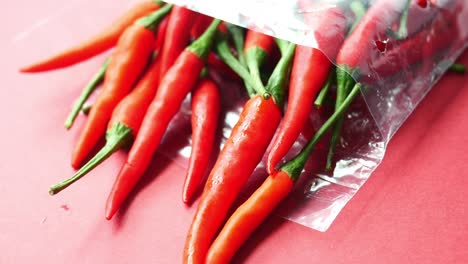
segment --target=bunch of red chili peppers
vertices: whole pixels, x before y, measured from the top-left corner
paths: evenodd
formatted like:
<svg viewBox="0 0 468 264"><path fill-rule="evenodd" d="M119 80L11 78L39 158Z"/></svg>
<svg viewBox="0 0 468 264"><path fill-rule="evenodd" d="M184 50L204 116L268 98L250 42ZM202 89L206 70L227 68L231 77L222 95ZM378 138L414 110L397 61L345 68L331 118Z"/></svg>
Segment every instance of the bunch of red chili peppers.
<svg viewBox="0 0 468 264"><path fill-rule="evenodd" d="M326 134L331 137L326 169L333 168L333 155L343 126L343 114L363 87L348 75L359 76L369 49L381 48L379 42L368 41L374 36L383 34L396 39L396 44L387 50L388 58L377 59L374 66L381 74L389 76L399 71L397 66L383 62L396 58L393 53L404 53L408 63L415 64L426 56L432 56L449 45L450 36L457 30L450 19L454 14L440 12L434 14L425 27L414 29L406 26L409 11L432 3L428 1L378 0L370 7L341 4L312 16L304 12L304 23L313 23L322 30L336 33L315 36L319 46L326 46L328 58L321 50L295 44L250 30L246 32L238 27L184 8L161 2L147 0L136 5L103 31L87 41L45 60L21 69L22 72L39 72L63 68L83 61L112 48L112 53L82 92L65 123L66 128L70 128L93 91L102 83L103 87L91 108L84 128L72 154L71 165L78 170L75 175L51 187L50 194L58 193L85 175L119 149L130 148L127 158L118 175L107 200L105 217L110 220L147 169L170 123L189 94L191 102L192 149L182 194L184 203L190 203L206 172L210 172L187 237L184 253L184 263L228 263L237 250L256 228L289 193L298 179L313 149ZM250 99L245 104L238 120L212 168L208 168L212 146L215 142L221 104L219 84L211 78L211 69L232 81L241 81ZM242 188L265 154L267 171L270 175L260 187L228 219L228 213ZM310 133L309 117L312 111L318 111L325 100L334 101L332 113L319 129ZM285 163L281 163L301 133L308 134L309 141L298 155ZM437 31L429 47L414 53L430 30ZM105 146L85 163L91 152L104 134L106 141ZM347 25L344 13L353 11L358 23ZM329 59L337 62L338 68L333 66ZM299 0L300 5L308 2Z"/></svg>

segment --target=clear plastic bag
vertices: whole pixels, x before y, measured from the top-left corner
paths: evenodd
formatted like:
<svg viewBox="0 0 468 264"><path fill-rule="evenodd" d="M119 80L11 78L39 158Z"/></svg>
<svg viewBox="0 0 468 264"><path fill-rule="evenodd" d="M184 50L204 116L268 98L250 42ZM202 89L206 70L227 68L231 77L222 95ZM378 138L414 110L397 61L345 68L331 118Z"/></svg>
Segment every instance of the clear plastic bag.
<svg viewBox="0 0 468 264"><path fill-rule="evenodd" d="M315 161L307 166L294 191L280 207L277 213L290 220L320 231L326 231L340 211L366 181L383 159L387 145L390 139L435 83L467 46L468 30L464 24L468 15L468 2L461 0L434 0L428 1L385 0L369 1L322 0L270 1L257 0L225 1L193 0L169 0L172 2L243 27L252 29L299 44L319 49L335 63L338 51L330 40L342 40L346 38L345 33L340 31L344 26L347 30L355 25L359 9L375 10L381 12L376 17L377 29L370 34L369 42L359 46L366 48L358 51L359 57L356 66L352 69L338 65L352 75L355 80L363 83L362 98L357 99L347 113L343 127L343 134L336 153L336 166L331 173L323 172L323 166L317 166ZM252 177L249 186L256 186L265 175L262 163ZM407 32L403 35L398 35L401 18L407 5ZM286 160L296 154L305 143L305 139L301 137L285 159ZM319 150L311 159L322 160L327 153ZM402 44L412 48L404 50Z"/></svg>
<svg viewBox="0 0 468 264"><path fill-rule="evenodd" d="M335 31L344 27L348 29L354 26L358 8L370 9L383 2L387 4L384 15L379 19L381 31L372 33L354 69L345 68L355 80L363 83L362 97L356 98L345 117L342 138L336 150L336 166L330 174L322 171L327 149L317 149L312 156L292 194L282 204L276 212L287 219L320 231L326 231L340 211L366 181L382 160L389 140L431 88L468 45L468 29L464 24L468 15L468 3L464 0L444 0L410 1L407 24L407 39L420 38L421 48L410 49L405 52L398 49L405 39L395 40L386 34L398 34L400 18L408 2L404 0L351 1L339 0L303 0L289 1L269 0L212 1L206 0L169 0L174 3L243 27L255 29L276 37L319 49L336 64L337 47L326 40L332 37L341 41L346 38L345 33ZM123 1L117 5L107 0L95 1L77 0L56 9L58 13L50 14L30 28L14 36L13 44L24 51L39 34L57 35L53 32L68 32L64 27L76 30L80 33L59 36L67 39L62 45L71 45L90 35L107 22L137 0ZM188 97L172 124L158 151L172 158L181 166L186 166L190 148L190 106ZM222 88L224 117L220 147L237 121L242 106L247 99L242 91L225 81ZM262 162L251 177L243 193L247 195L267 176ZM65 18L77 8L90 11L88 16L76 21L70 21ZM287 160L299 151L306 141L302 136L283 160ZM51 54L63 48L50 43L35 42L44 47L44 54ZM40 56L25 52L19 60L25 62ZM318 125L325 120L316 115L311 115L312 123ZM323 16L327 16L327 23L323 25ZM71 73L66 78L76 75Z"/></svg>

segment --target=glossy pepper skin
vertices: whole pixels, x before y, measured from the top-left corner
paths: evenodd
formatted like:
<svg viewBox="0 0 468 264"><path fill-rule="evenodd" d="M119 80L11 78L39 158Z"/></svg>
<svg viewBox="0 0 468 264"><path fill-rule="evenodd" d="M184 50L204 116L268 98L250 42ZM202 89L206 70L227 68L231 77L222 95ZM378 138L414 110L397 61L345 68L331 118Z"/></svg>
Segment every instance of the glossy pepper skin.
<svg viewBox="0 0 468 264"><path fill-rule="evenodd" d="M133 90L118 104L114 110L106 132L106 142L104 147L92 158L84 165L70 178L55 185L50 187L49 194L54 195L66 188L84 176L104 161L115 152L129 145L133 140L137 134L145 114L152 99L155 95L159 85L160 69L160 61L157 57L151 64L141 79Z"/></svg>
<svg viewBox="0 0 468 264"><path fill-rule="evenodd" d="M107 201L105 215L109 221L115 213L146 170L166 130L169 123L178 111L184 99L196 83L204 66L204 62L209 53L214 40L215 33L220 21L216 19L205 33L182 52L174 64L164 76L161 80L158 90L147 111L144 118L139 132L130 151L127 159L118 176L112 188Z"/></svg>
<svg viewBox="0 0 468 264"><path fill-rule="evenodd" d="M313 108L315 98L326 82L330 70L332 65L328 57L321 50L305 46L297 45L290 78L288 103L283 120L274 139L269 153L267 159L267 170L269 174L273 174L277 165L288 152L301 133ZM327 55L334 59L344 38L346 23L341 7L327 9L323 12L314 14L314 17L307 16L304 18L307 23L312 23L322 30L333 32L335 34L324 34L316 33L316 38L320 47L326 47Z"/></svg>
<svg viewBox="0 0 468 264"><path fill-rule="evenodd" d="M21 72L30 73L52 70L66 67L83 61L99 54L111 48L116 45L120 37L126 29L126 28L130 26L138 19L156 10L162 6L162 2L158 1L144 1L137 4L116 20L106 29L84 42L79 44L49 58L24 67L20 69Z"/></svg>
<svg viewBox="0 0 468 264"><path fill-rule="evenodd" d="M131 26L127 28L120 38L115 51L110 60L104 79L103 89L90 112L88 119L73 152L71 164L73 168L78 168L106 130L106 127L114 109L117 105L129 92L146 67L154 48L155 36L153 29L149 28L157 25L170 10L171 6L167 5L151 15L150 24L146 25L147 20L139 20Z"/></svg>
<svg viewBox="0 0 468 264"><path fill-rule="evenodd" d="M264 182L233 214L226 223L218 236L209 249L207 256L206 263L215 264L228 264L236 252L245 242L253 232L265 219L273 210L290 192L294 186L294 181L286 172L278 171L268 177Z"/></svg>
<svg viewBox="0 0 468 264"><path fill-rule="evenodd" d="M187 237L184 252L183 263L204 263L207 251L218 229L224 221L230 207L236 198L240 190L260 161L274 134L281 118L281 112L271 98L266 100L260 96L255 96L246 103L238 121L225 144L209 176Z"/></svg>
<svg viewBox="0 0 468 264"><path fill-rule="evenodd" d="M197 189L208 167L217 129L219 115L221 108L219 91L217 86L211 79L205 78L200 80L192 92L192 109L191 113L192 135L192 145L188 168L184 183L182 199L184 203L189 203L193 195Z"/></svg>
<svg viewBox="0 0 468 264"><path fill-rule="evenodd" d="M290 192L301 174L304 167L314 148L319 141L325 134L337 121L343 114L354 99L360 92L360 85L358 84L352 90L338 110L324 123L313 137L301 151L291 160L281 167L280 171L271 174L257 190L239 207L234 212L221 230L208 251L205 263L216 264L225 264L229 263L234 254L249 237L252 233L266 218L273 210Z"/></svg>
<svg viewBox="0 0 468 264"><path fill-rule="evenodd" d="M190 32L193 21L197 16L197 13L184 7L178 6L174 6L168 18L166 33L163 47L161 53L161 72L162 78L167 71L174 63L177 58L186 47L190 40Z"/></svg>

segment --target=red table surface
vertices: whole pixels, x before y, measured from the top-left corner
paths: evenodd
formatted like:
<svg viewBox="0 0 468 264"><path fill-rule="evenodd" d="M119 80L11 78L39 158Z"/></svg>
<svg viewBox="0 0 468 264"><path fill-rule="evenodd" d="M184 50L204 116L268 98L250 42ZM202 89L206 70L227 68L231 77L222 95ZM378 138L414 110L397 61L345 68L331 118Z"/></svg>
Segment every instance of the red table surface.
<svg viewBox="0 0 468 264"><path fill-rule="evenodd" d="M115 218L111 222L104 220L104 203L114 178L125 155L120 152L71 188L53 198L47 192L49 185L72 174L69 163L71 150L84 123L84 118L80 117L72 130L67 133L62 124L70 105L89 76L100 63L96 60L66 70L38 75L19 75L16 68L34 58L70 44L61 40L63 35L52 37L50 32L41 38L36 36L50 29L43 26L44 14L55 13L55 5L63 6L59 0L28 1L21 0L2 5L1 28L0 71L2 75L0 112L2 117L0 167L0 207L2 211L0 219L0 263L180 263L186 234L196 206L187 207L180 201L184 170L163 156L157 154L150 171ZM468 128L468 75L463 76L448 72L432 90L391 141L384 161L364 186L345 208L328 231L321 233L274 216L268 218L235 257L235 263L468 263L468 177L467 173L468 143L466 132ZM78 8L78 15L85 17L90 25L103 26L107 18L98 16L100 11L92 11L87 14ZM51 28L73 27L73 20L67 19L65 24ZM26 33L37 28L39 32L29 41ZM466 51L459 61L468 65L468 55ZM90 32L76 32L80 38ZM69 1L70 8L80 1Z"/></svg>

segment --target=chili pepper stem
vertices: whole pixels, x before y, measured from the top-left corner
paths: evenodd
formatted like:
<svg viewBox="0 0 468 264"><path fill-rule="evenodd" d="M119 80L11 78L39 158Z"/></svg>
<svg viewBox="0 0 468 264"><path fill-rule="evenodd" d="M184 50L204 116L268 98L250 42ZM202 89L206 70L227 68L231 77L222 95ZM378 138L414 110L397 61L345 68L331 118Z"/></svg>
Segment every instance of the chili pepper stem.
<svg viewBox="0 0 468 264"><path fill-rule="evenodd" d="M352 82L351 77L343 70L337 67L337 92L335 104L335 112L342 103L346 97L348 89ZM331 171L333 166L333 158L337 144L340 139L341 135L341 131L344 119L341 116L337 121L333 128L332 134L330 142L329 151L327 157L327 161L325 167L326 171Z"/></svg>
<svg viewBox="0 0 468 264"><path fill-rule="evenodd" d="M296 157L289 161L281 167L281 170L289 174L293 181L297 181L297 180L303 169L311 152L319 141L329 129L331 129L338 119L342 116L358 93L359 93L362 86L359 82L353 88L347 97L340 106L330 117L317 131L313 137Z"/></svg>
<svg viewBox="0 0 468 264"><path fill-rule="evenodd" d="M89 161L81 168L70 178L60 183L54 185L50 187L49 194L54 195L58 193L72 184L81 178L105 160L111 155L118 150L124 147L132 141L133 137L133 130L129 127L124 124L119 122L114 125L106 134L106 143L104 147Z"/></svg>
<svg viewBox="0 0 468 264"><path fill-rule="evenodd" d="M162 7L156 11L147 16L143 17L135 22L142 25L146 28L154 32L158 29L158 26L160 23L166 16L170 11L171 10L173 5L171 4L167 4Z"/></svg>
<svg viewBox="0 0 468 264"><path fill-rule="evenodd" d="M250 75L255 86L264 89L264 85L261 79L260 69L259 71L260 66L263 62L264 61L267 54L264 50L258 47L254 47L249 49L245 52L246 62L247 67L250 72Z"/></svg>
<svg viewBox="0 0 468 264"><path fill-rule="evenodd" d="M461 64L452 64L449 69L450 69L450 71L463 74L466 72L466 68L465 65Z"/></svg>
<svg viewBox="0 0 468 264"><path fill-rule="evenodd" d="M71 128L73 124L81 109L82 109L84 104L91 94L96 88L104 79L105 72L107 68L110 59L106 59L106 60L97 73L91 79L83 90L78 99L75 103L73 107L64 124L65 128L67 128L67 129Z"/></svg>
<svg viewBox="0 0 468 264"><path fill-rule="evenodd" d="M218 19L214 19L213 21L203 34L188 47L188 51L189 50L198 56L200 59L205 60L208 56L211 50L211 47L213 43L216 36L215 32L222 21Z"/></svg>
<svg viewBox="0 0 468 264"><path fill-rule="evenodd" d="M296 45L290 42L285 52L282 56L270 77L267 84L266 88L268 93L272 95L276 105L282 108L284 101L284 97L285 90L284 88L289 76L288 72L290 69L291 62L294 56Z"/></svg>
<svg viewBox="0 0 468 264"><path fill-rule="evenodd" d="M329 89L331 85L332 79L332 75L330 74L325 84L317 96L315 102L314 100L314 105L318 108L322 107L323 104L328 93Z"/></svg>
<svg viewBox="0 0 468 264"><path fill-rule="evenodd" d="M362 18L365 14L366 13L366 9L364 5L361 1L354 1L350 3L350 8L354 15L355 16L353 25L352 25L347 34L347 35L351 34L359 23Z"/></svg>
<svg viewBox="0 0 468 264"><path fill-rule="evenodd" d="M411 1L409 0L407 0L407 1L401 15L399 26L398 30L396 32L390 29L387 32L388 35L397 40L405 39L406 38L408 34L407 29L407 23L409 11L409 9Z"/></svg>
<svg viewBox="0 0 468 264"><path fill-rule="evenodd" d="M231 52L227 42L225 38L221 37L216 43L216 49L219 56L234 72L239 75L246 85L247 90L249 97L253 97L256 93L256 89L249 89L249 87L253 87L253 83L251 79L250 74L247 70L234 56Z"/></svg>

